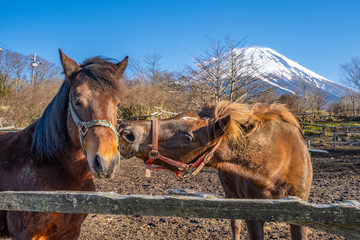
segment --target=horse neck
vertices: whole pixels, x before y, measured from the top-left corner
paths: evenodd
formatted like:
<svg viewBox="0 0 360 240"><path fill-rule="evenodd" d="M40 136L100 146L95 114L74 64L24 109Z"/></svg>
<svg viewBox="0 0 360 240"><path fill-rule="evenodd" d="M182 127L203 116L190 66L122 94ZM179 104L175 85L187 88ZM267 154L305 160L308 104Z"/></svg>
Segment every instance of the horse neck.
<svg viewBox="0 0 360 240"><path fill-rule="evenodd" d="M67 152L63 158L61 163L62 167L67 174L81 182L92 181L94 179L89 167L86 156L83 153L81 148L72 148Z"/></svg>
<svg viewBox="0 0 360 240"><path fill-rule="evenodd" d="M230 148L227 143L222 143L219 147L214 156L208 164L209 167L216 168L220 170L249 180L255 184L264 188L270 189L274 187L273 182L269 181L268 177L261 173L257 171L257 167L251 164L259 165L259 162L252 162L249 157L243 156L244 157L234 156L233 152Z"/></svg>

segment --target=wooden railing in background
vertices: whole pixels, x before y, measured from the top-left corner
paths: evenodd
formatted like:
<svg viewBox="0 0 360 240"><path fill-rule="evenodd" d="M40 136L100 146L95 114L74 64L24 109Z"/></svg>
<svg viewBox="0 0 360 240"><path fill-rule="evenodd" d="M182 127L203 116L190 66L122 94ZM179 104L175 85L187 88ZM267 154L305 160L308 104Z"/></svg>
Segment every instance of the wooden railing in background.
<svg viewBox="0 0 360 240"><path fill-rule="evenodd" d="M350 126L352 127L344 126L338 127L327 125L323 125L311 124L301 123L301 125L305 134L305 138L308 142L308 147L311 148L311 144L332 144L335 151L340 144L340 146L345 144L349 145L360 146L360 126ZM343 138L345 141L339 141L338 138ZM350 140L352 136L355 140ZM348 138L349 140L345 139Z"/></svg>

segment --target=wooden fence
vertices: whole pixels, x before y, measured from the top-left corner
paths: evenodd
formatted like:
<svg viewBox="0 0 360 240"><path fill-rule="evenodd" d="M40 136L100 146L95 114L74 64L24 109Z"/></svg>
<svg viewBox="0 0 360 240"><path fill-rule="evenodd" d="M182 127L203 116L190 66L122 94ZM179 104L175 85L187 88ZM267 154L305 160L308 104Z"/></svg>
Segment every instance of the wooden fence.
<svg viewBox="0 0 360 240"><path fill-rule="evenodd" d="M311 148L311 144L320 144L325 145L331 144L334 150L336 150L338 146L342 146L346 145L350 146L360 146L360 126L356 126L348 127L347 126L337 127L326 125L322 125L312 124L300 123L305 133L305 139L309 142L308 147Z"/></svg>
<svg viewBox="0 0 360 240"><path fill-rule="evenodd" d="M137 116L121 118L120 117L119 122L126 121L143 120L154 118L159 118L157 119L163 118L167 118L175 116L179 114L179 113L172 112L163 110L162 109L161 107L154 107L156 110L156 112L154 112L149 115Z"/></svg>
<svg viewBox="0 0 360 240"><path fill-rule="evenodd" d="M169 192L172 196L120 195L114 193L96 192L67 192L63 191L47 192L0 192L0 210L47 212L70 213L105 214L182 217L207 218L244 219L254 220L277 221L286 222L318 229L328 232L344 236L350 239L360 239L360 203L353 201L341 203L322 205L311 204L303 201L296 197L290 197L278 200L263 199L265 200L237 199L222 199L210 194L203 194L192 192L190 197L187 191L185 196L178 196L184 194L184 190L174 190Z"/></svg>
<svg viewBox="0 0 360 240"><path fill-rule="evenodd" d="M7 132L14 131L18 131L18 129L17 129L13 126L9 126L7 127L0 127L0 132Z"/></svg>
<svg viewBox="0 0 360 240"><path fill-rule="evenodd" d="M295 111L293 112L295 116L301 119L305 119L308 118L313 119L317 118L324 119L333 118L344 119L351 118L360 117L360 109L341 109L337 110L317 110L310 112L297 112Z"/></svg>

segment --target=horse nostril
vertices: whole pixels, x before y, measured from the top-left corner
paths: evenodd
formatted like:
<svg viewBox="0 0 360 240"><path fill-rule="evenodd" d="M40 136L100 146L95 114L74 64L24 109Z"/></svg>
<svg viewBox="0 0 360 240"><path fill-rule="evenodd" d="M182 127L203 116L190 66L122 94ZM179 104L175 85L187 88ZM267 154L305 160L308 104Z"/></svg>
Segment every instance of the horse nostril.
<svg viewBox="0 0 360 240"><path fill-rule="evenodd" d="M96 172L100 172L102 171L102 167L100 157L99 155L96 155L94 161L94 168Z"/></svg>
<svg viewBox="0 0 360 240"><path fill-rule="evenodd" d="M129 142L133 142L135 140L135 136L131 133L129 133L123 136L127 139L125 140L128 140Z"/></svg>

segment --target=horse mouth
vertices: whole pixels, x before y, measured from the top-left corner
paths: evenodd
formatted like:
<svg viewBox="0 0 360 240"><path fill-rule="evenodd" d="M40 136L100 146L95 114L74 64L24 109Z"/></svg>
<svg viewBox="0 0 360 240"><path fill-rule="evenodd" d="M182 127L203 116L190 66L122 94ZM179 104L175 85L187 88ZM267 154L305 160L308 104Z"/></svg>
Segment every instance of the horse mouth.
<svg viewBox="0 0 360 240"><path fill-rule="evenodd" d="M94 178L103 179L110 179L115 175L115 171L111 172L112 173L107 173L101 172L99 173L93 170L91 170L92 174L93 174Z"/></svg>
<svg viewBox="0 0 360 240"><path fill-rule="evenodd" d="M132 151L128 149L122 148L120 148L120 152L119 150L121 156L120 159L129 159L135 156L136 152Z"/></svg>
<svg viewBox="0 0 360 240"><path fill-rule="evenodd" d="M112 178L114 175L120 164L120 160L121 156L119 152L117 152L117 154L109 159L103 157L99 154L95 154L95 156L90 156L88 157L92 160L90 162L88 159L90 169L93 176L100 179L105 178Z"/></svg>

